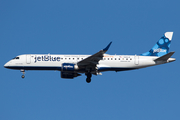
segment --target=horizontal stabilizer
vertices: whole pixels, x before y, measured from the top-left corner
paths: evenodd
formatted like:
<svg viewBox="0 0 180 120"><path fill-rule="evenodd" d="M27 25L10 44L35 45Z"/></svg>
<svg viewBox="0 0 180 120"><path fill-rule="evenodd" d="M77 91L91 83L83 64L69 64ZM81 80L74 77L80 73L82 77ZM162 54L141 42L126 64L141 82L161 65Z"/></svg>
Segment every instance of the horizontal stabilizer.
<svg viewBox="0 0 180 120"><path fill-rule="evenodd" d="M158 58L153 61L166 61L176 52L169 52L169 53Z"/></svg>

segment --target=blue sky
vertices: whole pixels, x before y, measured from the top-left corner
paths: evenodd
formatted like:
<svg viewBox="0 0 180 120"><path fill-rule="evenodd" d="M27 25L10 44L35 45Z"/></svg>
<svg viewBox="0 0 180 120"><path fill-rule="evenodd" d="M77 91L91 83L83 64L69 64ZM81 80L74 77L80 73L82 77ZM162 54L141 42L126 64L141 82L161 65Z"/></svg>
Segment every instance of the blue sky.
<svg viewBox="0 0 180 120"><path fill-rule="evenodd" d="M0 47L1 51L0 68L1 73L0 78L0 119L5 120L37 120L41 119L46 120L58 120L62 119L69 120L75 119L82 120L98 120L100 119L107 120L111 119L116 120L135 120L133 119L144 120L160 119L167 120L171 119L180 120L180 99L179 60L180 28L179 1L175 0L153 0L149 1L139 0L116 0L110 1L104 0L78 1L80 0L72 1L70 0L66 1L52 0L54 1L38 0L25 1L25 0L12 1L0 0ZM174 35L172 41L170 51L177 51L173 56L178 60L176 62L137 70L122 72L104 72L102 76L93 76L90 84L85 83L86 76L84 75L71 80L61 79L59 71L26 71L26 79L21 79L21 71L5 69L4 64L12 58L21 54L30 54L41 53L62 54L94 54L107 45L111 41L113 42L107 54L129 54L131 55L143 53L151 49L163 34L168 31L173 31Z"/></svg>

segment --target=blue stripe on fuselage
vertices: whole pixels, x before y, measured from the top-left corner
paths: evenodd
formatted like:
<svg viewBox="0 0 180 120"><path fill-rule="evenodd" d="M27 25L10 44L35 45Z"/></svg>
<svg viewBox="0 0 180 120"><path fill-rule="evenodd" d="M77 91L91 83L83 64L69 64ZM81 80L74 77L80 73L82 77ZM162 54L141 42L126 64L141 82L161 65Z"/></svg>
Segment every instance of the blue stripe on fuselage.
<svg viewBox="0 0 180 120"><path fill-rule="evenodd" d="M5 68L11 69L20 70L20 69L29 70L57 70L61 71L61 67L56 67L50 66L52 67L47 67L33 66L9 66ZM99 72L110 71L124 71L136 69L138 68L122 68L108 67L99 67L98 70ZM84 71L85 73L85 70L81 70L79 71Z"/></svg>

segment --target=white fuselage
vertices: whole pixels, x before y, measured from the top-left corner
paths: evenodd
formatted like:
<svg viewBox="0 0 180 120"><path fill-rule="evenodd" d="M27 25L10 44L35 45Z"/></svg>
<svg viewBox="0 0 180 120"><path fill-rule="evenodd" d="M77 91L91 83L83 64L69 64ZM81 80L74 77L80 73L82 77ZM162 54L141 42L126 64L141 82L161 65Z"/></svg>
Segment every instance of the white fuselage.
<svg viewBox="0 0 180 120"><path fill-rule="evenodd" d="M61 71L61 67L63 63L71 63L76 65L78 62L90 56L91 55L65 55L45 54L27 54L25 55L20 55L6 63L4 66L11 69L36 70L57 70ZM159 57L153 56L148 56L128 55L109 55L105 54L102 60L99 61L99 64L97 64L97 68L98 72L109 71L120 71L136 69L165 63L170 62L175 60L174 58L170 58L166 61L161 61L157 62L153 61ZM86 71L82 69L80 70L77 69L78 72L84 73Z"/></svg>

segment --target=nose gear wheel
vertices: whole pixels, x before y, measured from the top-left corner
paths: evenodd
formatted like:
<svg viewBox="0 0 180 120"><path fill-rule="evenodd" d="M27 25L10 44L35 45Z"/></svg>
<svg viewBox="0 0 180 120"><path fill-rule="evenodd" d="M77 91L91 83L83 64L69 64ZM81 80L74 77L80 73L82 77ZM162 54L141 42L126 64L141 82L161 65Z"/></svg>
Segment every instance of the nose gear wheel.
<svg viewBox="0 0 180 120"><path fill-rule="evenodd" d="M25 78L25 74L24 76L25 72L25 70L23 69L21 69L21 72L24 74L20 77Z"/></svg>

